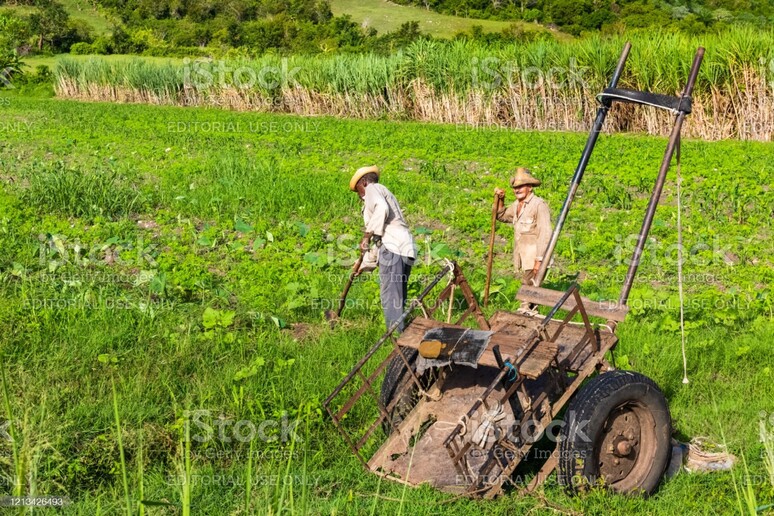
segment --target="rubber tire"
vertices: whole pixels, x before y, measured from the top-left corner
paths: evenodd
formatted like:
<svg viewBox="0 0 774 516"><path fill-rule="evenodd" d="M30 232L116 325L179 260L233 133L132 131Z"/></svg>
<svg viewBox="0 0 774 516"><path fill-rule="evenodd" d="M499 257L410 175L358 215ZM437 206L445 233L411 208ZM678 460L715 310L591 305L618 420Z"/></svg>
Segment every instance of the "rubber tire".
<svg viewBox="0 0 774 516"><path fill-rule="evenodd" d="M623 493L650 495L655 491L671 458L671 418L666 400L662 392L652 380L641 374L629 371L612 371L601 374L589 381L571 401L565 416L565 422L559 436L558 481L572 493L582 491L599 480L599 447L603 433L603 428L608 417L613 411L629 402L635 402L649 411L654 421L654 455L650 468L644 472L637 488L624 490L616 489L615 484L608 486L611 490ZM580 433L589 436L588 440L581 437Z"/></svg>
<svg viewBox="0 0 774 516"><path fill-rule="evenodd" d="M400 356L395 356L390 362L387 367L380 391L380 401L383 406L387 407L393 399L397 391L402 387L405 382L411 381L406 365ZM394 425L398 426L406 416L400 403L394 407L390 416ZM401 348L404 356L415 371L415 363L418 356L418 352L415 348ZM386 419L382 424L384 430L388 435L392 433L394 427Z"/></svg>

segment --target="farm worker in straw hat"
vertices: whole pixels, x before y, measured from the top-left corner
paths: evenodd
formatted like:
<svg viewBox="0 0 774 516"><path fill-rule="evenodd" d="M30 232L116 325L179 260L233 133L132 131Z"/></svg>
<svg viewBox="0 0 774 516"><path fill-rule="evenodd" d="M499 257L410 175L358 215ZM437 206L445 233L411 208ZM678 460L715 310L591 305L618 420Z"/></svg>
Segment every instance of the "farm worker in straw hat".
<svg viewBox="0 0 774 516"><path fill-rule="evenodd" d="M505 194L504 190L496 187L495 192L498 198L497 220L514 225L514 242L513 261L516 272L522 274L522 284L533 285L551 236L552 230L548 205L543 199L534 195L533 188L540 185L541 181L531 175L530 171L525 168L518 168L515 175L510 181L510 185L513 189L516 197L516 202L506 208L503 201Z"/></svg>
<svg viewBox="0 0 774 516"><path fill-rule="evenodd" d="M352 177L349 186L352 191L357 192L363 204L363 217L365 225L365 232L359 246L361 251L368 252L372 241L378 250L378 258L381 302L387 328L400 318L404 310L407 294L408 279L416 256L414 241L401 209L394 195L383 185L379 183L380 171L375 165L358 169ZM405 324L401 323L397 330L402 331Z"/></svg>

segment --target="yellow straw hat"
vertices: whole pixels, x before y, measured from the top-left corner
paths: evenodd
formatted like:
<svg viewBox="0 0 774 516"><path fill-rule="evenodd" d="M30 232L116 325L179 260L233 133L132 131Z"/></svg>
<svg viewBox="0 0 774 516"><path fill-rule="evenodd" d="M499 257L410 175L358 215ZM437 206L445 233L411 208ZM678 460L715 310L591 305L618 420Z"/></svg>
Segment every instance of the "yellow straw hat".
<svg viewBox="0 0 774 516"><path fill-rule="evenodd" d="M380 173L378 167L374 165L375 166L370 166L359 168L352 177L349 184L350 190L356 191L356 186L359 180L365 175L369 173L375 173L378 179Z"/></svg>
<svg viewBox="0 0 774 516"><path fill-rule="evenodd" d="M531 175L530 171L527 168L519 167L516 172L515 176L511 178L510 185L513 189L524 185L537 186L541 184L540 180Z"/></svg>

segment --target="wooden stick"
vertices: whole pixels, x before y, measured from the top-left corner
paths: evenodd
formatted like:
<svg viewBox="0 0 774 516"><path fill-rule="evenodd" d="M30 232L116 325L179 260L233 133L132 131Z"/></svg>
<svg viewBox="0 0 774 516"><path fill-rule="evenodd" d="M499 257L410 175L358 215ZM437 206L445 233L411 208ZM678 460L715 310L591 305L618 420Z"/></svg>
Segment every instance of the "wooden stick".
<svg viewBox="0 0 774 516"><path fill-rule="evenodd" d="M453 304L454 299L455 287L456 285L453 283L451 283L451 288L449 298L449 303L447 317L446 323L451 323L451 320Z"/></svg>
<svg viewBox="0 0 774 516"><path fill-rule="evenodd" d="M490 288L494 246L495 238L495 227L499 197L495 192L492 211L490 235L488 259L487 262L487 272L485 288L483 300L483 305L486 307L488 303Z"/></svg>

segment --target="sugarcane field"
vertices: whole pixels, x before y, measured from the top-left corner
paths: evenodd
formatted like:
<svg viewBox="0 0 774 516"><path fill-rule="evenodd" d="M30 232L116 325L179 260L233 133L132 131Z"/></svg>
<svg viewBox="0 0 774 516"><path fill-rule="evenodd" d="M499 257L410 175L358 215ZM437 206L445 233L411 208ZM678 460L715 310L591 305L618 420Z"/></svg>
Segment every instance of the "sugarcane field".
<svg viewBox="0 0 774 516"><path fill-rule="evenodd" d="M0 2L0 375L0 507L11 514L379 514L774 514L774 5L726 0L609 2L433 0L318 0L166 3L49 0L45 2Z"/></svg>

